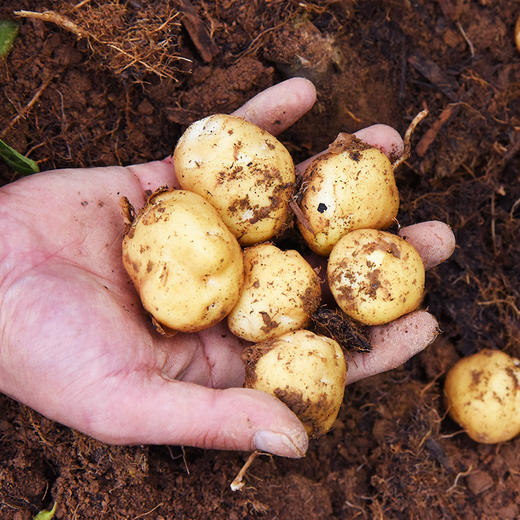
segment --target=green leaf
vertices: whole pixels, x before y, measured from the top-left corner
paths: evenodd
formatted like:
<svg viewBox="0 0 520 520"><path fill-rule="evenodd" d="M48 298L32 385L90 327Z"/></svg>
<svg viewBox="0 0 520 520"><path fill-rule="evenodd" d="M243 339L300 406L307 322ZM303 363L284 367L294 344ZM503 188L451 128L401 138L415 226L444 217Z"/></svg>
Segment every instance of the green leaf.
<svg viewBox="0 0 520 520"><path fill-rule="evenodd" d="M22 155L15 150L0 139L0 158L4 160L8 165L18 172L26 175L40 172L37 162L34 161Z"/></svg>
<svg viewBox="0 0 520 520"><path fill-rule="evenodd" d="M13 46L15 40L18 34L19 27L17 23L9 20L0 20L0 58L4 58L7 57Z"/></svg>
<svg viewBox="0 0 520 520"><path fill-rule="evenodd" d="M53 507L50 511L46 510L44 510L40 511L37 515L33 517L33 520L51 520L54 516L56 510L57 504L58 503L54 503Z"/></svg>

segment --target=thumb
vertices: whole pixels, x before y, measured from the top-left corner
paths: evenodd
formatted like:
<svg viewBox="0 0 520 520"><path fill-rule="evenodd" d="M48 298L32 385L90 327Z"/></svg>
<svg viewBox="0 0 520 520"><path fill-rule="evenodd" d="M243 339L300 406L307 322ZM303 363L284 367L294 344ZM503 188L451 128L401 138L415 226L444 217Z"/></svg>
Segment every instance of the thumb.
<svg viewBox="0 0 520 520"><path fill-rule="evenodd" d="M100 439L110 442L168 444L186 445L203 448L247 451L256 449L282 456L297 458L305 455L308 445L308 439L305 429L294 413L275 397L259 391L241 388L213 389L189 383L166 379L154 375L139 392L132 391L130 395L125 395L122 402L116 403L118 431L127 433L123 438Z"/></svg>

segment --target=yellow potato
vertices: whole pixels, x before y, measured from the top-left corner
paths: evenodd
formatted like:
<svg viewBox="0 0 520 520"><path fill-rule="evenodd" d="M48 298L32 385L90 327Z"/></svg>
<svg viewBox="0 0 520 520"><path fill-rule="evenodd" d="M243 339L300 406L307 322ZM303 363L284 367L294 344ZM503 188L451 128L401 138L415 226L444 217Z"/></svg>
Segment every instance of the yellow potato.
<svg viewBox="0 0 520 520"><path fill-rule="evenodd" d="M340 308L349 316L366 325L377 325L389 322L416 309L422 300L425 276L423 263L415 248L403 239L388 232L370 229L354 230L346 235L334 246L329 258L327 272L328 280L331 291Z"/></svg>
<svg viewBox="0 0 520 520"><path fill-rule="evenodd" d="M340 139L331 145L328 152L320 156L311 163L304 174L298 198L304 218L297 221L299 229L311 249L318 254L327 256L341 237L350 231L364 228L381 229L389 227L397 215L399 204L399 196L391 163L384 153L363 143L350 135L347 143Z"/></svg>
<svg viewBox="0 0 520 520"><path fill-rule="evenodd" d="M495 443L507 441L520 433L520 360L512 357L499 350L484 349L478 353L460 360L450 369L445 380L444 391L447 408L450 415L466 432L473 440L483 443Z"/></svg>
<svg viewBox="0 0 520 520"><path fill-rule="evenodd" d="M324 434L333 426L342 403L346 378L347 366L344 355L339 345L332 339L318 335L306 330L297 330L268 341L248 347L244 354L246 365L246 387L260 390L275 396L284 402L301 420L310 438L315 438Z"/></svg>
<svg viewBox="0 0 520 520"><path fill-rule="evenodd" d="M159 191L150 197L147 204L135 219L123 240L123 263L138 292L144 307L160 325L174 331L193 332L208 328L226 317L238 300L243 281L243 262L241 249L236 239L223 223L215 209L199 195L181 190Z"/></svg>
<svg viewBox="0 0 520 520"><path fill-rule="evenodd" d="M226 115L213 115L192 124L179 140L174 153L174 167L182 188L198 193L211 203L218 211L223 220L242 245L250 245L268 240L280 233L287 224L290 216L288 204L293 194L295 181L294 164L288 151L274 136L242 118Z"/></svg>
<svg viewBox="0 0 520 520"><path fill-rule="evenodd" d="M228 317L228 326L233 334L250 341L259 342L275 337L287 332L305 327L319 304L321 293L319 278L312 268L296 250L283 251L271 244L261 244L245 249L244 254L244 263L245 277L244 286L239 301Z"/></svg>

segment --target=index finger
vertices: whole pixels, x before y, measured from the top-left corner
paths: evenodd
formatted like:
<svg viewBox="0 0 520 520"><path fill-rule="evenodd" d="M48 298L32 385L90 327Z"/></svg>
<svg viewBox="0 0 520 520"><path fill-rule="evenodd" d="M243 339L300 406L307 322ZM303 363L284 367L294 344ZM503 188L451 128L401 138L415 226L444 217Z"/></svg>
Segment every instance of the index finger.
<svg viewBox="0 0 520 520"><path fill-rule="evenodd" d="M316 100L316 90L314 86L309 80L302 78L292 78L267 89L258 94L231 115L241 117L271 133L276 135L288 128L304 115L314 104Z"/></svg>

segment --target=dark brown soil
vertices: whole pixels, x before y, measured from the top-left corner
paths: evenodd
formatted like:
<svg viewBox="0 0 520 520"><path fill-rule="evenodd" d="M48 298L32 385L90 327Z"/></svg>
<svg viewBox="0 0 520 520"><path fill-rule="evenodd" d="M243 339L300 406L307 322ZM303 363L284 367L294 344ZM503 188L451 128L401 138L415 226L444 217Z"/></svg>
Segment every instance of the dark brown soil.
<svg viewBox="0 0 520 520"><path fill-rule="evenodd" d="M57 501L57 519L216 519L266 518L273 519L385 518L428 519L514 519L520 517L520 439L493 446L474 443L446 417L441 395L444 374L454 361L484 347L499 348L520 357L520 53L514 45L513 29L520 11L516 2L480 0L356 1L301 2L294 0L222 1L192 0L196 15L207 31L198 35L186 25L172 27L170 53L193 61L152 59L166 67L161 72L136 62L125 62L102 46L48 22L24 20L10 58L0 65L0 131L6 141L39 162L41 170L65 167L139 163L168 155L186 124L209 113L230 111L267 86L293 75L310 77L319 88L316 107L281 138L297 161L324 148L341 131L352 131L375 122L388 123L402 132L425 104L432 113L416 132L414 154L396 176L402 201L399 217L401 224L439 218L452 226L459 244L452 259L428 273L426 305L439 319L444 333L440 340L400 369L350 386L336 427L322 439L313 442L305 460L260 457L251 468L244 491L234 493L228 488L248 454L175 447L109 447L54 423L6 397L0 397L0 515L5 519L26 519ZM0 6L0 19L12 18L12 11L53 9L71 16L86 29L112 39L136 21L140 5L154 5L158 17L167 16L176 2L119 1L125 12L97 18L106 24L124 24L119 32L93 23L96 8L110 2L92 0L72 13L66 0L12 0ZM0 185L16 179L17 174L1 164ZM40 88L38 102L28 105Z"/></svg>

